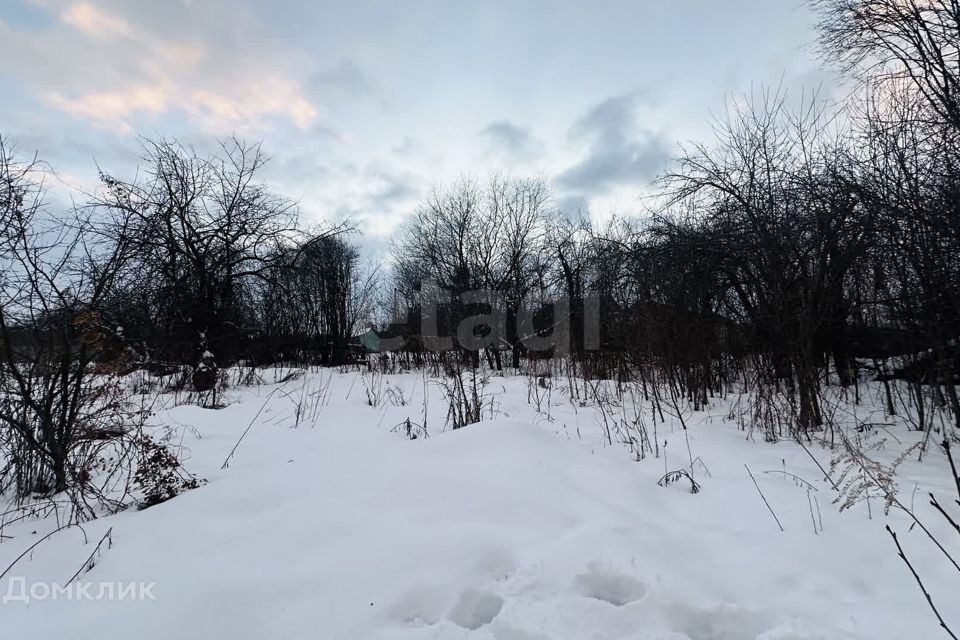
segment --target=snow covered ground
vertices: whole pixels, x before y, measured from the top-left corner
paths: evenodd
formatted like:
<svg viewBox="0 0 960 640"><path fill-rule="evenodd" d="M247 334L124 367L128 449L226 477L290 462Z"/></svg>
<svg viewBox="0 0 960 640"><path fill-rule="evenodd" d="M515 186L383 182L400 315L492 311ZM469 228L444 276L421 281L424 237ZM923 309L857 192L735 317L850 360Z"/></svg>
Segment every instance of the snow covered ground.
<svg viewBox="0 0 960 640"><path fill-rule="evenodd" d="M535 640L556 639L707 640L920 639L944 637L883 527L893 526L947 619L960 626L956 582L927 540L900 512L884 518L881 496L840 515L829 484L805 450L789 441L771 445L738 429L724 403L689 416L686 435L675 420L659 426L657 437L667 456L635 461L624 444L607 445L597 408L576 406L558 387L539 413L528 401L525 377L493 377L485 389L490 399L482 422L457 431L443 430L446 409L440 385L412 372L374 382L380 406L370 407L365 389L373 383L359 374L323 371L285 383L230 388L223 410L173 405L154 416L158 425L172 429L171 447L182 447L188 469L209 481L203 486L145 511L130 510L83 526L61 532L40 545L0 582L0 596L9 593L11 578L27 585L67 581L112 526L112 544L82 578L93 583L155 583L150 600L41 599L0 605L0 627L5 638L190 639L458 639ZM901 498L944 534L923 498L931 488L948 501L951 492L944 460L934 452L920 465L913 455L900 469ZM34 520L8 527L0 547L0 570L56 525ZM688 465L687 434L701 491L693 495L686 480L663 488L656 483L666 470ZM881 451L891 457L920 437L899 427L887 443ZM426 405L428 437L411 440L395 427L407 418L421 424ZM782 533L744 467L746 462L783 527ZM246 428L253 424L225 469L219 468ZM813 454L828 468L831 452L814 446Z"/></svg>

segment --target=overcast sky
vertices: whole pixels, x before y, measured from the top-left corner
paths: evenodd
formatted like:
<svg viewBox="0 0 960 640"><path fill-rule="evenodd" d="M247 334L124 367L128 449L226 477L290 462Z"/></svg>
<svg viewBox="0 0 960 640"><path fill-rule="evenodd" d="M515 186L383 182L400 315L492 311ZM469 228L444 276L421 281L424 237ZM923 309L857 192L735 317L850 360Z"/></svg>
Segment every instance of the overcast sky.
<svg viewBox="0 0 960 640"><path fill-rule="evenodd" d="M559 205L585 202L596 215L635 211L651 179L678 153L678 143L709 136L709 114L722 112L725 99L763 84L836 90L811 51L813 18L802 0L343 0L256 1L252 0L0 0L0 133L15 140L21 152L39 152L65 180L88 188L96 182L96 164L125 177L133 174L138 156L137 135L175 137L202 148L229 133L262 142L273 159L268 175L278 191L302 202L304 214L315 219L351 217L375 245L389 235L431 185L465 174L482 175L494 169L550 178Z"/></svg>

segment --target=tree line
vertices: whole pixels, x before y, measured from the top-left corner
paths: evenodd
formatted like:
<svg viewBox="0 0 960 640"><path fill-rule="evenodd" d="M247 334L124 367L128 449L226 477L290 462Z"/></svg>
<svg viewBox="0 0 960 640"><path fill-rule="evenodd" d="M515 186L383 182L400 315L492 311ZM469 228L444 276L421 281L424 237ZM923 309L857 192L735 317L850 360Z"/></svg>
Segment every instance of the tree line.
<svg viewBox="0 0 960 640"><path fill-rule="evenodd" d="M548 311L560 300L568 302L573 354L586 375L631 375L654 367L696 405L738 379L791 398L793 429L803 432L823 425L819 391L829 380L850 387L866 369L880 379L901 378L910 381L922 406L922 389L932 387L960 427L960 409L955 386L960 370L960 73L960 17L956 3L913 0L824 0L818 3L822 53L859 81L855 96L838 108L812 95L796 99L779 90L758 91L714 123L715 139L689 145L659 182L644 214L598 226L585 215L555 208L546 181L494 176L486 182L467 179L429 195L395 241L393 283L399 314L409 319L393 328L409 334L408 350L422 350L415 337L430 298L442 297L439 333L453 337L459 324L492 306L463 303L463 294L475 290L493 291L506 328L491 347L498 368L500 352L511 353L513 366L519 365L524 332L514 312L526 301L543 311L538 332L557 324ZM589 349L582 338L589 295L599 301L600 343ZM463 361L477 363L476 356L463 352ZM888 411L896 411L888 388Z"/></svg>

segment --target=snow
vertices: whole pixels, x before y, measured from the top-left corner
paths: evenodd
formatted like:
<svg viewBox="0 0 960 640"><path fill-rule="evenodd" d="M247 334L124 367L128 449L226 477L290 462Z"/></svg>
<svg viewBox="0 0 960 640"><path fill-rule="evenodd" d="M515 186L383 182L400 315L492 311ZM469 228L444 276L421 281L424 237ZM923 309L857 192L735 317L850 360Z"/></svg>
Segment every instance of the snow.
<svg viewBox="0 0 960 640"><path fill-rule="evenodd" d="M672 421L657 429L667 457L635 461L624 444L607 445L594 408L573 403L557 388L550 398L550 417L528 405L526 377L494 377L486 389L491 399L482 422L456 431L442 431L446 410L440 385L416 373L387 377L395 392L369 406L362 374L323 372L288 378L285 383L229 389L223 410L172 405L156 414L157 431L170 430L170 447L181 447L188 469L209 481L199 488L144 511L131 510L84 524L85 537L75 529L62 531L41 545L0 583L0 597L8 592L8 579L62 583L78 569L110 527L113 542L83 579L95 583L155 582L154 600L46 600L0 604L4 637L128 639L212 638L247 639L458 639L799 640L939 638L943 636L883 527L892 525L948 621L960 622L954 579L931 546L900 512L884 517L881 497L839 514L829 485L804 449L790 442L771 444L752 439L728 419L728 402L688 416L688 433ZM916 509L947 539L922 498L928 489L950 499L945 463L932 453L921 465L913 457L901 467L901 498L909 503L916 484ZM8 526L0 548L0 570L55 525L44 520ZM660 476L687 463L686 435L693 455L704 461L693 470L703 490L693 495L683 482L658 487ZM409 440L397 426L408 418L422 425L426 406L428 437ZM891 456L920 437L900 429L882 451ZM746 471L746 462L785 530L781 532ZM315 412L296 409L307 397L323 400ZM830 452L814 446L810 451L828 468ZM784 470L813 484L815 492L783 474ZM220 466L251 423L225 470ZM283 372L261 378L285 379Z"/></svg>

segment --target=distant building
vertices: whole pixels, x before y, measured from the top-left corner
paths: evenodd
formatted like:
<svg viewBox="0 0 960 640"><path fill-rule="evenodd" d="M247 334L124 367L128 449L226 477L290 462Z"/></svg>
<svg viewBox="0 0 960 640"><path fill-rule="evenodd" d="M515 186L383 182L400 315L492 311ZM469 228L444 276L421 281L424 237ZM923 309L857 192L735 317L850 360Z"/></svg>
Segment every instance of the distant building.
<svg viewBox="0 0 960 640"><path fill-rule="evenodd" d="M380 351L381 339L377 332L371 327L368 331L360 335L353 337L352 341L363 346L368 352L375 353Z"/></svg>

